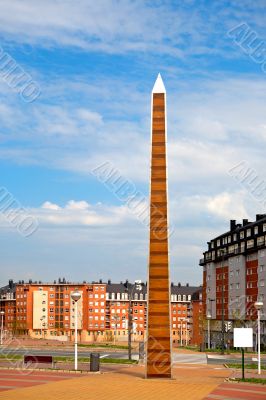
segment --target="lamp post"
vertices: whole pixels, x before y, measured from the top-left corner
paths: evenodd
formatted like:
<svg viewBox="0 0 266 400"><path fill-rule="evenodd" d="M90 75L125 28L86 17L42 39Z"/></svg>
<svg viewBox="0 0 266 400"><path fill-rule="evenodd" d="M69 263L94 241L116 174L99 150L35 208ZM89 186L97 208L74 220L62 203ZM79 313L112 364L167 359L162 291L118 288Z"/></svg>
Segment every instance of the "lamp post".
<svg viewBox="0 0 266 400"><path fill-rule="evenodd" d="M3 327L4 329L3 322L4 314L5 314L3 310L0 312L1 316L1 334L0 341L0 345L3 345Z"/></svg>
<svg viewBox="0 0 266 400"><path fill-rule="evenodd" d="M212 348L211 347L210 342L210 321L212 317L210 312L207 313L208 329L208 349Z"/></svg>
<svg viewBox="0 0 266 400"><path fill-rule="evenodd" d="M42 340L42 336L43 322L43 317L40 318L41 332L41 338Z"/></svg>
<svg viewBox="0 0 266 400"><path fill-rule="evenodd" d="M78 364L78 353L77 355L78 349L78 337L77 333L78 327L78 306L77 304L80 298L81 298L81 294L77 291L76 291L71 294L72 301L73 300L75 303L75 346L75 370L77 370Z"/></svg>
<svg viewBox="0 0 266 400"><path fill-rule="evenodd" d="M114 340L114 346L116 343L117 327L117 321L121 320L120 319L119 315L115 314L113 317L114 322L115 320L115 325Z"/></svg>
<svg viewBox="0 0 266 400"><path fill-rule="evenodd" d="M257 332L258 338L257 343L258 341L258 374L261 374L261 363L260 346L260 322L261 310L263 307L263 302L257 301L254 305L257 310L258 320L258 328Z"/></svg>
<svg viewBox="0 0 266 400"><path fill-rule="evenodd" d="M183 342L183 321L186 321L186 318L179 318L179 321L181 321L181 329L180 334L181 332L180 341L180 345L182 348ZM187 337L185 338L186 340L187 343ZM186 335L186 331L185 329L185 333Z"/></svg>
<svg viewBox="0 0 266 400"><path fill-rule="evenodd" d="M128 301L129 299L128 308L128 359L131 360L132 358L132 350L131 346L132 338L132 309L131 305L132 301L132 297L134 289L135 289L138 291L140 291L142 289L141 280L136 280L133 285L130 291L129 289L129 285L127 281L125 285L126 289L125 291L128 293Z"/></svg>
<svg viewBox="0 0 266 400"><path fill-rule="evenodd" d="M186 342L186 347L188 344L188 321L186 318L185 322L186 326L185 324L185 328Z"/></svg>
<svg viewBox="0 0 266 400"><path fill-rule="evenodd" d="M222 356L224 354L225 340L225 334L224 317L224 251L225 250L221 249L222 261L222 327L221 334L222 332L221 341L221 352Z"/></svg>

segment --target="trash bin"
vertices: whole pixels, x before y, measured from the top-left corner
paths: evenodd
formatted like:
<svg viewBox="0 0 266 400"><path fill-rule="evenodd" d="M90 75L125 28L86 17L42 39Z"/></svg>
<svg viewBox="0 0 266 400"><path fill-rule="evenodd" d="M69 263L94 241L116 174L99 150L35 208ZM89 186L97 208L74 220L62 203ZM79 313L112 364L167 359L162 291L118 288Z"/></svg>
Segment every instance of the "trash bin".
<svg viewBox="0 0 266 400"><path fill-rule="evenodd" d="M96 372L100 370L100 354L98 353L91 353L90 356L90 371L92 372Z"/></svg>
<svg viewBox="0 0 266 400"><path fill-rule="evenodd" d="M145 349L145 345L144 342L139 342L139 360L142 361L144 360Z"/></svg>
<svg viewBox="0 0 266 400"><path fill-rule="evenodd" d="M200 345L200 352L204 352L205 350L205 345L206 344L202 343Z"/></svg>

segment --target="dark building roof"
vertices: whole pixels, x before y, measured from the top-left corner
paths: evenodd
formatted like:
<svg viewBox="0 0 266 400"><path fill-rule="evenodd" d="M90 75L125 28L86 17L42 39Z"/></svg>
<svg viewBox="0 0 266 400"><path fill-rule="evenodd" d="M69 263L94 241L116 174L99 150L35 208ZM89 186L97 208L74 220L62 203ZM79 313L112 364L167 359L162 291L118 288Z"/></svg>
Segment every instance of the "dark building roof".
<svg viewBox="0 0 266 400"><path fill-rule="evenodd" d="M8 285L4 286L0 288L0 298L1 298L4 299L2 298L6 295L4 294L10 293L15 294L16 290L16 286L17 284L12 281L14 280L9 280L9 281Z"/></svg>
<svg viewBox="0 0 266 400"><path fill-rule="evenodd" d="M202 292L203 290L202 285L199 289L192 294L192 301L195 301L202 300Z"/></svg>
<svg viewBox="0 0 266 400"><path fill-rule="evenodd" d="M266 242L264 238L257 244L256 239L265 235L265 231L264 226L266 222L266 214L256 214L256 221L248 221L248 219L243 219L242 224L237 224L235 220L230 220L230 230L212 239L208 243L208 251L203 252L204 258L200 260L200 265L202 266L209 262L221 261L221 259L231 257L238 254L246 254L257 251L258 249L266 247ZM254 245L247 246L247 242L254 239ZM248 230L251 230L247 238L244 232ZM234 244L236 249L230 249ZM230 241L227 241L229 237ZM244 236L240 236L244 234Z"/></svg>
<svg viewBox="0 0 266 400"><path fill-rule="evenodd" d="M142 283L141 286L142 286L142 290L140 291L136 290L136 288L133 289L134 286L134 284L130 283L127 280L124 284L123 282L117 283L110 283L110 280L107 285L106 290L109 293L121 293L126 292L126 287L128 287L128 291L132 291L132 288L134 293L136 292L146 294L147 292L147 287L146 283ZM190 286L187 284L183 287L180 283L177 285L173 285L175 284L171 283L171 294L184 295L193 295L193 293L202 291L202 287L198 286Z"/></svg>
<svg viewBox="0 0 266 400"><path fill-rule="evenodd" d="M192 297L193 293L194 293L199 290L199 287L191 286L187 286L171 285L171 294L184 295L191 295Z"/></svg>

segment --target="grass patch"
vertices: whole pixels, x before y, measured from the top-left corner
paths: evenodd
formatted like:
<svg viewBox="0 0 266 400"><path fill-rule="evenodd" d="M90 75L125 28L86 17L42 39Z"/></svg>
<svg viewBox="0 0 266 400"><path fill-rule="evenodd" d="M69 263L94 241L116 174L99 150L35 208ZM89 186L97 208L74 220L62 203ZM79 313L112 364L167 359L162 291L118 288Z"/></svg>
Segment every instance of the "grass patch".
<svg viewBox="0 0 266 400"><path fill-rule="evenodd" d="M103 363L108 364L106 363L117 364L136 364L139 362L135 360L124 359L110 358L100 358L100 362L101 364ZM56 361L67 362L74 362L74 358L72 357L63 357L57 356L59 357L54 357L55 362ZM83 358L85 357L79 357L78 360L80 362L85 362L89 363L90 359L89 357Z"/></svg>
<svg viewBox="0 0 266 400"><path fill-rule="evenodd" d="M89 348L105 348L120 349L124 349L122 350L128 349L128 346L124 345L120 345L106 344L78 344L78 347Z"/></svg>
<svg viewBox="0 0 266 400"><path fill-rule="evenodd" d="M237 349L229 348L231 349L224 349L224 353L226 354L235 353L241 353L241 350ZM210 352L217 353L221 353L221 349L220 348L212 349L207 349L207 347L204 351L209 353ZM245 354L252 354L257 355L257 353L253 351L245 350ZM261 351L261 354L266 354L266 352L265 351Z"/></svg>
<svg viewBox="0 0 266 400"><path fill-rule="evenodd" d="M123 359L106 358L102 358L101 360L100 358L100 363L104 363L121 364L136 364L139 362L135 360Z"/></svg>
<svg viewBox="0 0 266 400"><path fill-rule="evenodd" d="M265 385L266 383L266 379L262 378L244 378L246 379L238 378L233 378L235 379L231 379L231 381L244 382L259 384L261 384Z"/></svg>
<svg viewBox="0 0 266 400"><path fill-rule="evenodd" d="M2 360L13 361L18 360L22 360L23 357L21 355L9 354L0 354L0 359Z"/></svg>
<svg viewBox="0 0 266 400"><path fill-rule="evenodd" d="M242 364L224 364L229 368L241 369L242 368ZM258 365L256 364L245 364L245 369L257 369L258 367ZM266 365L261 365L261 369L266 370Z"/></svg>

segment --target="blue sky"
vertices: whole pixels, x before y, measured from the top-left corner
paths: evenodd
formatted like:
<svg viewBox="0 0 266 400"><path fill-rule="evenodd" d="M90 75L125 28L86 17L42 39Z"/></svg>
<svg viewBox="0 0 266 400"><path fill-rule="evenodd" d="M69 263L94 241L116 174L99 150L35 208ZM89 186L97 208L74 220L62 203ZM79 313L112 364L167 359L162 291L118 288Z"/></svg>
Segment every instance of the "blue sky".
<svg viewBox="0 0 266 400"><path fill-rule="evenodd" d="M13 58L18 66L24 70L40 89L40 94L33 102L25 102L22 96L4 80L0 58L0 144L1 186L5 187L23 208L39 222L38 230L29 237L23 237L4 215L0 215L1 267L1 285L9 278L49 281L64 276L69 280L146 279L148 248L148 228L109 190L90 171L108 160L118 170L123 178L131 182L147 197L149 192L150 94L158 72L162 74L167 91L170 221L174 232L170 241L171 275L174 282L197 284L201 283L201 270L198 264L207 241L228 228L230 219L254 218L256 213L265 212L262 206L247 189L233 179L227 171L243 159L255 169L261 179L265 179L266 116L265 111L266 87L263 63L266 59L265 1L127 1L69 1L1 0L0 5L0 49ZM237 41L237 36L227 33L242 24L255 33L257 39L247 52ZM256 45L262 45L261 62L250 55Z"/></svg>

